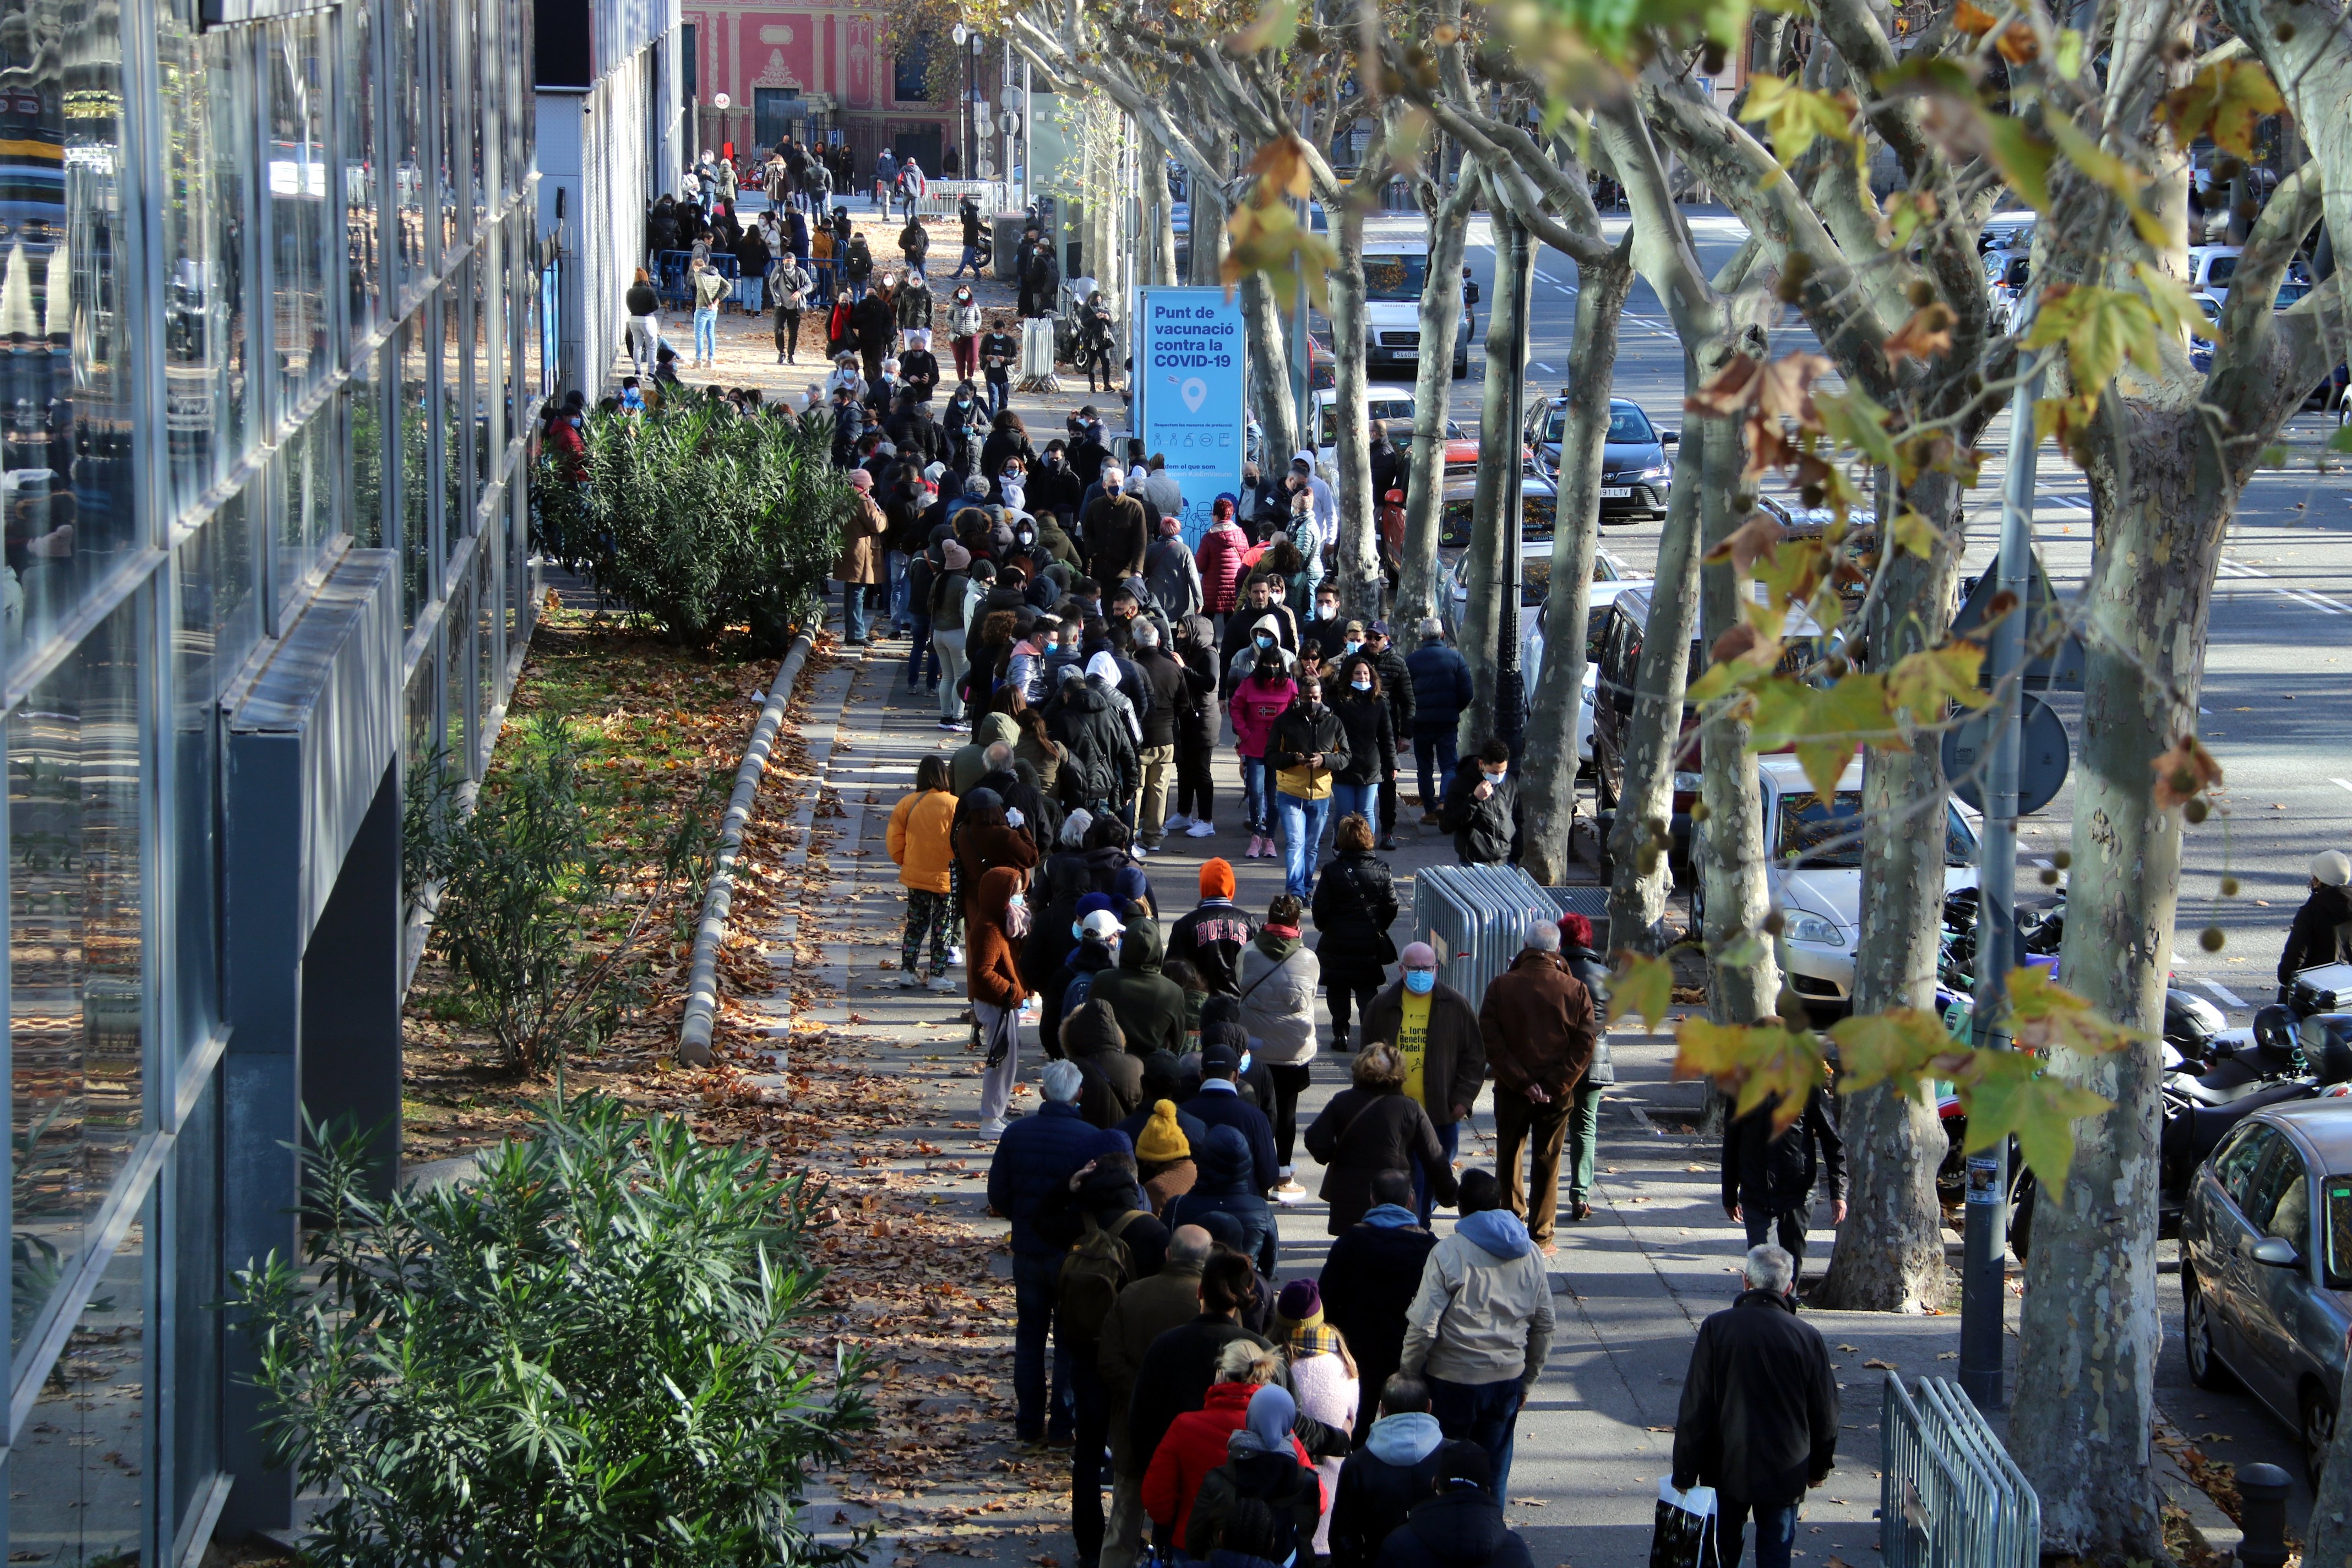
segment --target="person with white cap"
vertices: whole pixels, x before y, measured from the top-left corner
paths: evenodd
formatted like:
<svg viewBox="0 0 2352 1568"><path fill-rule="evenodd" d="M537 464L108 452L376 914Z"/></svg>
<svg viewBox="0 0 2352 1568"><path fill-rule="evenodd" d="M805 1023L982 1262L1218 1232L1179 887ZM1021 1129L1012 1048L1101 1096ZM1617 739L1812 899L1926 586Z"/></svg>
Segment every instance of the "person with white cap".
<svg viewBox="0 0 2352 1568"><path fill-rule="evenodd" d="M2352 959L2352 859L2342 851L2331 850L2315 856L2309 865L2309 896L2294 915L2278 966L2279 1001L2284 1004L2294 974L2301 970Z"/></svg>

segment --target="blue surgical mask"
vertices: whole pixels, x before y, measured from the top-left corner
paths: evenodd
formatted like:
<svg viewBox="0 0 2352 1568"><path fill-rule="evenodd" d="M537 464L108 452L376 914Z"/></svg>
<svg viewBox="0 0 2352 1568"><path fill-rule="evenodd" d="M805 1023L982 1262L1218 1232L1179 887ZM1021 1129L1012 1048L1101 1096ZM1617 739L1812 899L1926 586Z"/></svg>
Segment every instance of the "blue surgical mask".
<svg viewBox="0 0 2352 1568"><path fill-rule="evenodd" d="M1272 635L1260 633L1256 635L1254 640L1259 648L1270 648L1275 646L1276 639Z"/></svg>
<svg viewBox="0 0 2352 1568"><path fill-rule="evenodd" d="M1497 771L1492 770L1482 770L1486 780L1489 784L1498 785L1502 783L1507 775L1507 770Z"/></svg>
<svg viewBox="0 0 2352 1568"><path fill-rule="evenodd" d="M1369 692L1371 689L1371 681L1368 679L1358 679L1351 681L1351 689L1359 692Z"/></svg>
<svg viewBox="0 0 2352 1568"><path fill-rule="evenodd" d="M1433 990L1436 978L1433 970L1408 969L1403 972L1404 984L1409 992L1417 995L1430 994Z"/></svg>
<svg viewBox="0 0 2352 1568"><path fill-rule="evenodd" d="M1083 940L1084 931L1081 923L1073 921L1071 929L1074 939Z"/></svg>
<svg viewBox="0 0 2352 1568"><path fill-rule="evenodd" d="M1358 641L1351 640L1343 643L1343 655L1353 655L1360 649L1361 644Z"/></svg>

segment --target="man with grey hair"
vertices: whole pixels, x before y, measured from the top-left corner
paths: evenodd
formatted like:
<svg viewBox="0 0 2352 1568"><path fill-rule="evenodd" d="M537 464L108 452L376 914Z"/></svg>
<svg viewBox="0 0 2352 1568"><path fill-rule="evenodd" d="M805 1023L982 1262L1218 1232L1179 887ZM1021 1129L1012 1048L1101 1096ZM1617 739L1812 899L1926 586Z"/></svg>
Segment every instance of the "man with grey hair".
<svg viewBox="0 0 2352 1568"><path fill-rule="evenodd" d="M1038 1077L1044 1101L1037 1113L1013 1121L1001 1135L988 1172L988 1207L1010 1222L1016 1310L1014 1367L1017 1436L1024 1441L1069 1439L1075 1427L1074 1386L1068 1352L1056 1349L1049 1399L1046 1367L1064 1251L1038 1234L1033 1222L1040 1203L1104 1147L1101 1134L1085 1121L1077 1106L1084 1074L1074 1061L1049 1061Z"/></svg>
<svg viewBox="0 0 2352 1568"><path fill-rule="evenodd" d="M1757 1523L1756 1568L1788 1568L1803 1491L1822 1483L1834 1464L1839 1406L1833 1370L1822 1335L1797 1316L1793 1290L1797 1260L1784 1249L1768 1243L1749 1248L1744 1271L1746 1288L1730 1307L1709 1316L1700 1327L1685 1377L1675 1434L1671 1482L1680 1490L1703 1483L1716 1489L1718 1500L1718 1568L1738 1568L1746 1521L1752 1513Z"/></svg>
<svg viewBox="0 0 2352 1568"><path fill-rule="evenodd" d="M1551 921L1537 920L1526 928L1523 950L1507 971L1488 983L1479 1012L1480 1034L1496 1084L1494 1106L1497 1137L1496 1168L1507 1209L1525 1218L1531 1239L1547 1255L1554 1254L1559 1163L1578 1083L1591 1060L1599 1026L1592 997L1562 958L1559 927ZM1532 1143L1530 1183L1521 1187L1521 1147Z"/></svg>

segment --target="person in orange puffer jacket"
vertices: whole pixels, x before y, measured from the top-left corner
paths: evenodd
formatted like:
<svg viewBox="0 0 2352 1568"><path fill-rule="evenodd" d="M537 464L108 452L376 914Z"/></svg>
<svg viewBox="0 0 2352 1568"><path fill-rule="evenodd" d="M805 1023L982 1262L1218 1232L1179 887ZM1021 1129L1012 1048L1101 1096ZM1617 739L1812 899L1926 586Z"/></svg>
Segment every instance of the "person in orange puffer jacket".
<svg viewBox="0 0 2352 1568"><path fill-rule="evenodd" d="M900 868L899 880L907 891L908 908L902 936L900 988L914 988L922 983L918 959L926 935L929 939L933 990L958 989L946 973L950 965L949 949L958 943L962 921L951 892L951 828L957 805L945 755L929 755L919 763L916 791L899 801L887 825L886 843L891 860Z"/></svg>

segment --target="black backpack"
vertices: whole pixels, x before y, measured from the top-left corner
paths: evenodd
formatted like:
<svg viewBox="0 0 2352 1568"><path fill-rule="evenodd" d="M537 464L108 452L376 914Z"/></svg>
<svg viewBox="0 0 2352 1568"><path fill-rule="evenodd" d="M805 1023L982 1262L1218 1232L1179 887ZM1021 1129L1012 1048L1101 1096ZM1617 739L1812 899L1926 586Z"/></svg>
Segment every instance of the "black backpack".
<svg viewBox="0 0 2352 1568"><path fill-rule="evenodd" d="M1056 1322L1063 1335L1086 1344L1098 1342L1102 1327L1120 1291L1138 1277L1132 1252L1123 1238L1125 1229L1148 1211L1128 1210L1107 1230L1090 1215L1086 1215L1082 1236L1062 1260L1057 1290Z"/></svg>

